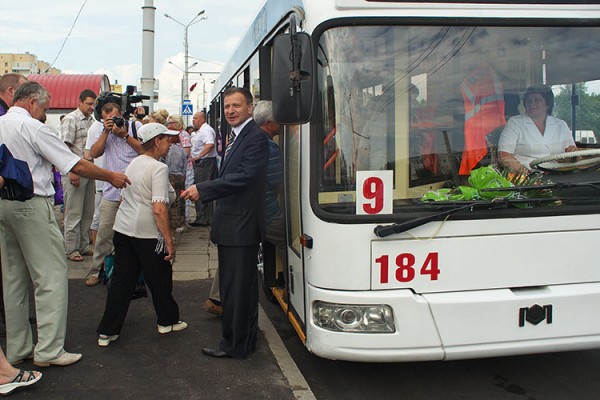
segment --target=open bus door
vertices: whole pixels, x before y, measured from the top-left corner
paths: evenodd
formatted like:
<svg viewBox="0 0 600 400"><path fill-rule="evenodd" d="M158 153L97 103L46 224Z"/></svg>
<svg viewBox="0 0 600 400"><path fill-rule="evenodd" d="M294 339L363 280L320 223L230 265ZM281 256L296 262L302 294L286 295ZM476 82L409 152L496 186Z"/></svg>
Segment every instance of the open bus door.
<svg viewBox="0 0 600 400"><path fill-rule="evenodd" d="M296 32L296 21L293 15L290 19L290 32L276 37L274 41L273 50L272 77L273 113L276 120L285 125L283 138L285 167L285 204L287 235L286 293L287 297L277 296L294 327L303 341L305 341L305 327L307 317L305 310L305 294L306 282L303 250L310 240L302 234L302 200L308 188L302 189L301 170L302 124L310 120L313 101L313 54L310 36L301 32Z"/></svg>
<svg viewBox="0 0 600 400"><path fill-rule="evenodd" d="M302 227L301 169L300 149L301 145L301 125L293 125L285 127L284 135L285 183L285 205L287 236L287 248L286 279L287 305L282 305L294 327L304 342L305 339L304 326L306 322L305 309L305 277L304 258L302 240Z"/></svg>

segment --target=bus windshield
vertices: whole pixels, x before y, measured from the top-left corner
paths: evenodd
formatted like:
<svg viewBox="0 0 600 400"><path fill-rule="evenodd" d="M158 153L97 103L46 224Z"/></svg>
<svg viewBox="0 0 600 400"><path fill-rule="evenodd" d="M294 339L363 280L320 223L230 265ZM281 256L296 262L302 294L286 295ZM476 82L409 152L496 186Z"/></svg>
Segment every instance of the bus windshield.
<svg viewBox="0 0 600 400"><path fill-rule="evenodd" d="M596 159L600 156L596 143L600 127L600 45L596 39L600 34L600 27L542 26L537 22L531 26L504 26L360 25L331 27L320 34L316 51L318 96L311 130L317 132L311 144L313 165L313 200L323 212L337 214L356 214L357 186L361 171L374 172L391 171L393 207L387 214L401 214L422 204L423 200L445 201L460 200L479 201L490 200L493 196L480 193L461 195L460 187L472 187L474 171L490 166L512 185L546 184L559 181L600 182ZM521 208L596 205L599 192L550 190L553 202L521 203ZM546 156L565 153L565 149L578 152L576 157L564 157L531 166L531 162ZM513 199L529 195L525 191L505 196Z"/></svg>

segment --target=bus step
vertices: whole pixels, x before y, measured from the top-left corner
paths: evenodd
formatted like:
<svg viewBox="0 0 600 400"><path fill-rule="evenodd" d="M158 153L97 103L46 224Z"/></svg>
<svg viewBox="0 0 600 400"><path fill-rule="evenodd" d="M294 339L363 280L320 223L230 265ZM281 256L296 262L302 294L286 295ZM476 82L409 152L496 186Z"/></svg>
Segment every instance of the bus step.
<svg viewBox="0 0 600 400"><path fill-rule="evenodd" d="M306 336L302 329L300 324L295 317L294 313L290 312L288 306L286 299L286 294L284 288L278 287L273 287L272 290L274 296L277 300L281 307L288 317L293 327L303 344L306 344Z"/></svg>

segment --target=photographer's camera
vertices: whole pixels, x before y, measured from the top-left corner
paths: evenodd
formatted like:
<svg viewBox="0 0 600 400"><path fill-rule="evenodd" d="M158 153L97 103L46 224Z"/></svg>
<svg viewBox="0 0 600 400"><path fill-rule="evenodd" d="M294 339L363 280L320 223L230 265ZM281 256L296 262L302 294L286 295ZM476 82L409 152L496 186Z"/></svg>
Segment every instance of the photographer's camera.
<svg viewBox="0 0 600 400"><path fill-rule="evenodd" d="M121 117L116 116L112 118L113 123L119 128L123 128L125 124L125 120Z"/></svg>

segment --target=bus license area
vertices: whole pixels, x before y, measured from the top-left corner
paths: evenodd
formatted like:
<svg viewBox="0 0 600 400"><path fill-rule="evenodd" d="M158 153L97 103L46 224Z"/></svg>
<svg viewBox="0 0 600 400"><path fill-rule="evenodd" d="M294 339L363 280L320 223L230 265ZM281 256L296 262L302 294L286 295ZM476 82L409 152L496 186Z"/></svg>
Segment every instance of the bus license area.
<svg viewBox="0 0 600 400"><path fill-rule="evenodd" d="M403 250L399 250L400 246L392 245L396 241L388 242L382 242L374 241L372 245L371 274L371 286L373 290L381 289L402 288L408 288L417 285L419 286L437 282L443 275L440 265L440 253L436 251Z"/></svg>

